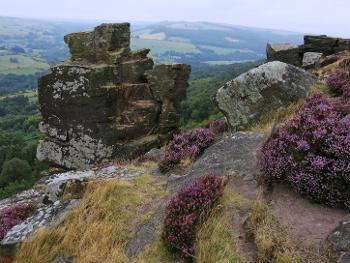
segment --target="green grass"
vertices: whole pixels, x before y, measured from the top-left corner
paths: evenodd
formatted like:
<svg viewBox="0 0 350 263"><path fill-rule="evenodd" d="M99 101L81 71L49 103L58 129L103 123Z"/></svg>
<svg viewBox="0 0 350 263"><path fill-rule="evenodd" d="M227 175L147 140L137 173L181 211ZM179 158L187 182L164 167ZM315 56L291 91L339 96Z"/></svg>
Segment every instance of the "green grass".
<svg viewBox="0 0 350 263"><path fill-rule="evenodd" d="M38 58L35 58L23 55L3 55L5 56L0 56L0 74L7 75L5 74L27 75L32 75L39 71L45 70L49 69L49 64L42 60ZM14 63L10 62L10 58L17 59L18 63Z"/></svg>
<svg viewBox="0 0 350 263"><path fill-rule="evenodd" d="M253 51L246 49L227 48L220 47L207 45L200 45L201 48L209 49L215 52L216 54L221 55L228 55L233 53L236 52L250 53L254 53Z"/></svg>
<svg viewBox="0 0 350 263"><path fill-rule="evenodd" d="M201 226L197 234L196 239L195 254L196 262L217 263L241 263L245 262L244 258L240 255L236 246L236 238L238 238L231 226L229 208L232 204L237 204L245 206L245 200L243 201L239 198L230 190L226 189L223 197L220 203L213 210L207 219Z"/></svg>

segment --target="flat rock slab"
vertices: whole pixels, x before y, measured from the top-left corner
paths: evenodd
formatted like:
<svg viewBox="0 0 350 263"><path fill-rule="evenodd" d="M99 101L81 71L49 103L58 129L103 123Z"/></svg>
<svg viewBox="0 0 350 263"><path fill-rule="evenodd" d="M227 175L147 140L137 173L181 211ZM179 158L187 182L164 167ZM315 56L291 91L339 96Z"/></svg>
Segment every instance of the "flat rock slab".
<svg viewBox="0 0 350 263"><path fill-rule="evenodd" d="M337 225L349 215L349 211L323 206L312 202L297 194L287 185L275 185L270 197L272 214L276 217L281 224L289 230L291 234L298 244L301 244L305 247L320 247Z"/></svg>
<svg viewBox="0 0 350 263"><path fill-rule="evenodd" d="M111 165L106 167L98 169L82 171L71 171L57 174L41 179L38 184L42 186L45 191L47 196L50 201L55 202L58 198L59 193L60 191L60 187L67 182L76 180L81 181L87 180L92 181L99 181L117 178L128 178L142 175L140 172L131 171L122 167L120 167L115 165Z"/></svg>
<svg viewBox="0 0 350 263"><path fill-rule="evenodd" d="M231 135L226 135L219 141L205 150L202 156L201 156L191 165L187 169L184 176L176 177L169 181L168 186L169 190L175 191L177 189L182 185L196 178L209 172L214 172L221 175L224 175L228 173L233 173L242 178L247 176L254 180L254 176L257 172L257 153L265 139L265 134L256 132L238 132ZM254 184L256 182L249 182Z"/></svg>
<svg viewBox="0 0 350 263"><path fill-rule="evenodd" d="M61 223L64 219L68 211L79 202L76 200L69 200L71 201L62 202L58 201L51 205L39 208L33 215L25 220L21 223L15 226L9 231L1 242L1 245L11 245L26 240L30 236L36 233L39 228L43 226L55 226Z"/></svg>

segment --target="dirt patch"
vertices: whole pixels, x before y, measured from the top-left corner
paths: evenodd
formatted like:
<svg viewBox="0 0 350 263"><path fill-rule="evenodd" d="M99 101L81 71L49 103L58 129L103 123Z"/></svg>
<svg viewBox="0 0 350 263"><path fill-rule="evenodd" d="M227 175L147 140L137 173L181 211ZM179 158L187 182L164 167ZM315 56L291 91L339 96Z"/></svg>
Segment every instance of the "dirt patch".
<svg viewBox="0 0 350 263"><path fill-rule="evenodd" d="M284 227L286 227L296 242L304 247L309 247L320 248L325 242L330 233L335 229L340 222L349 216L349 211L339 209L331 208L311 202L291 190L293 189L286 185L275 185L269 197L271 211L272 213Z"/></svg>

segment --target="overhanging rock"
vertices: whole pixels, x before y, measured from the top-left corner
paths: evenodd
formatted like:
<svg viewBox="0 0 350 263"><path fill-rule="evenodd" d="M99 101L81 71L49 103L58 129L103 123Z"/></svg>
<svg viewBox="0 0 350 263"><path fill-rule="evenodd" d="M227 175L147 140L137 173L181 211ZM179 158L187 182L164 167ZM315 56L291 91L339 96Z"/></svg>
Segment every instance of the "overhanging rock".
<svg viewBox="0 0 350 263"><path fill-rule="evenodd" d="M70 48L71 58L53 67L51 73L39 79L38 86L40 110L44 119L39 128L47 137L39 143L37 154L38 160L46 160L52 163L69 168L83 168L112 159L128 159L156 147L176 129L180 118L180 102L185 97L191 68L183 64L154 66L153 60L147 56L150 50L130 51L130 26L127 22L122 24L103 24L97 27L91 32L75 33L65 36L65 41Z"/></svg>

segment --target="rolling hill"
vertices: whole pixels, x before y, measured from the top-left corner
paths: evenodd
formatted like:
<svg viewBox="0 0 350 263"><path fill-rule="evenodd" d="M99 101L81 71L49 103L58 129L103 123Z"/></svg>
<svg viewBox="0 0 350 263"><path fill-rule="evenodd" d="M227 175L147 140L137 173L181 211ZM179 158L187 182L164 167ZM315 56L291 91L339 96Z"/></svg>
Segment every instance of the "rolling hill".
<svg viewBox="0 0 350 263"><path fill-rule="evenodd" d="M157 23L143 22L131 22L132 32L131 49L150 48L152 56L156 63L187 63L193 66L232 64L238 62L253 61L265 58L265 47L267 42L284 42L301 43L302 35L297 33L285 32L266 29L260 29L204 22L161 22ZM38 76L49 69L49 67L68 57L68 50L63 40L64 35L73 32L90 30L102 21L80 22L44 21L39 20L4 17L0 17L0 96L15 92L29 90L36 87L36 80Z"/></svg>

